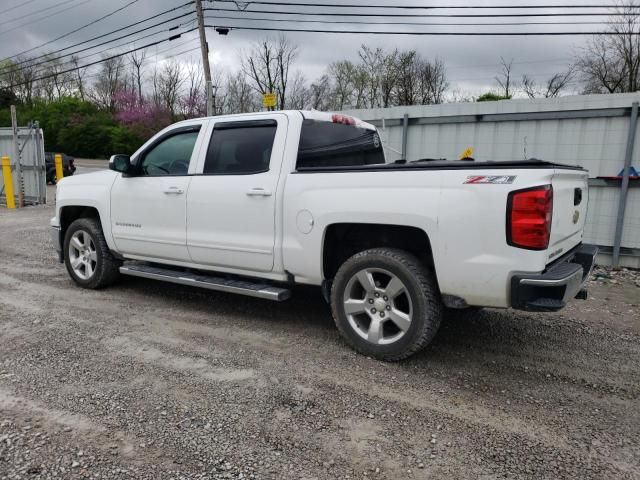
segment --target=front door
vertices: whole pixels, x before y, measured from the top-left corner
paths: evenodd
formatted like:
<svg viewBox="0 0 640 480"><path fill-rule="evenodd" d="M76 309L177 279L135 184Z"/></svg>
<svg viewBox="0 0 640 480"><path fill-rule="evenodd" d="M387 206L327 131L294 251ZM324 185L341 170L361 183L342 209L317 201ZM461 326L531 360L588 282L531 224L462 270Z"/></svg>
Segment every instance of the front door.
<svg viewBox="0 0 640 480"><path fill-rule="evenodd" d="M190 261L186 241L186 200L190 182L189 167L196 164L198 138L200 134L201 124L173 129L161 136L140 154L134 161L135 172L130 176L119 176L112 187L111 196L111 223L113 238L119 252L127 256L183 261Z"/></svg>
<svg viewBox="0 0 640 480"><path fill-rule="evenodd" d="M187 201L187 239L190 255L195 263L253 271L267 272L272 270L274 261L275 226L278 184L284 151L287 123L287 116L275 114L267 120L264 116L252 116L232 121L217 120L213 126L204 164L201 168L201 173L192 178Z"/></svg>

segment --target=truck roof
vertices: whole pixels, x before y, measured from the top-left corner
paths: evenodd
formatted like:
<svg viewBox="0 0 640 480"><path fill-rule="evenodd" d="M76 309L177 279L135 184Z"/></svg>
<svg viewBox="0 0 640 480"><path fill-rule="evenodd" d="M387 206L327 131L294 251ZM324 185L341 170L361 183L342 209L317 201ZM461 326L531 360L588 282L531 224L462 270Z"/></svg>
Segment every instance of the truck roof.
<svg viewBox="0 0 640 480"><path fill-rule="evenodd" d="M370 130L376 130L375 126L369 123L363 121L355 117L349 116L334 112L325 112L314 110L276 110L278 111L256 112L252 112L233 114L228 114L205 117L200 117L181 121L172 125L184 124L188 124L194 121L205 119L214 119L227 118L231 119L248 115L261 115L284 114L290 116L301 115L303 119L307 119L330 122L334 121L333 116L340 116L354 120L354 126Z"/></svg>

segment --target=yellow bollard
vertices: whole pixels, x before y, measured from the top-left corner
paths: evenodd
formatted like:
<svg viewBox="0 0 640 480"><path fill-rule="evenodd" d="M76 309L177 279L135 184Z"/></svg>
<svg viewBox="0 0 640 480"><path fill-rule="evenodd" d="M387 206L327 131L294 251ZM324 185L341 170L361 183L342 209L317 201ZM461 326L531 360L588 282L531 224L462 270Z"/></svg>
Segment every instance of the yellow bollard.
<svg viewBox="0 0 640 480"><path fill-rule="evenodd" d="M54 158L55 162L56 176L56 183L64 177L63 166L62 155L58 154L56 154Z"/></svg>
<svg viewBox="0 0 640 480"><path fill-rule="evenodd" d="M4 181L5 190L7 207L10 209L15 209L15 202L13 186L13 182L9 157L3 155L2 160L2 169Z"/></svg>

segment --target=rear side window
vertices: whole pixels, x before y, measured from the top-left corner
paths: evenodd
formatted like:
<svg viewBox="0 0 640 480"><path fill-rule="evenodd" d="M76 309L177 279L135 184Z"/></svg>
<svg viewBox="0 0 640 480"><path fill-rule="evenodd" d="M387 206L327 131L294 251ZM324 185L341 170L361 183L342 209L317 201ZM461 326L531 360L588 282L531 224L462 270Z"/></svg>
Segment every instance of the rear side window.
<svg viewBox="0 0 640 480"><path fill-rule="evenodd" d="M258 121L238 122L226 122L215 125L211 140L208 149L203 173L211 175L254 174L268 171L277 125L276 120L262 120Z"/></svg>
<svg viewBox="0 0 640 480"><path fill-rule="evenodd" d="M334 167L357 166L385 163L383 150L379 136L375 131L350 125L307 119L303 121L297 161L297 168L314 167Z"/></svg>

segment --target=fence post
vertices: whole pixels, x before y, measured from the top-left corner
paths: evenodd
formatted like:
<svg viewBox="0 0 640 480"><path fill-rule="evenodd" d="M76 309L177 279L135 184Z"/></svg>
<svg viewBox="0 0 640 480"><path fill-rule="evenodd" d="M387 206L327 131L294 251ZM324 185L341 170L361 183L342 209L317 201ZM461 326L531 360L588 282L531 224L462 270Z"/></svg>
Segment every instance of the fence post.
<svg viewBox="0 0 640 480"><path fill-rule="evenodd" d="M408 132L408 128L409 116L406 112L403 117L403 121L402 126L403 126L402 135L402 159L406 161L407 157L407 152Z"/></svg>
<svg viewBox="0 0 640 480"><path fill-rule="evenodd" d="M7 208L11 209L15 209L15 202L13 186L13 182L10 161L9 157L3 156L1 160L4 183L4 189L5 191Z"/></svg>
<svg viewBox="0 0 640 480"><path fill-rule="evenodd" d="M10 112L12 125L15 163L17 184L18 188L18 205L21 209L25 206L24 199L24 187L21 164L21 155L19 143L18 132L16 108L15 105L10 105Z"/></svg>
<svg viewBox="0 0 640 480"><path fill-rule="evenodd" d="M60 154L55 154L54 158L55 160L56 179L56 183L64 177L63 166L62 155Z"/></svg>
<svg viewBox="0 0 640 480"><path fill-rule="evenodd" d="M624 219L628 194L630 170L635 142L640 102L633 102L629 126L629 130L625 157L625 161L619 203L614 240L614 245L612 263L614 267L618 267L624 223Z"/></svg>

